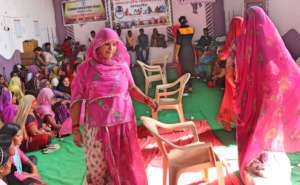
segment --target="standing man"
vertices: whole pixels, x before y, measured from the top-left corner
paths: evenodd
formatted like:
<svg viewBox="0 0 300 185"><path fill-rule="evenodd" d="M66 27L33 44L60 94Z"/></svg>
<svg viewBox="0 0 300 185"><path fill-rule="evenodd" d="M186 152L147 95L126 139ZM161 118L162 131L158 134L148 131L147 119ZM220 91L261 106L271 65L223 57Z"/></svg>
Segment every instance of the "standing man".
<svg viewBox="0 0 300 185"><path fill-rule="evenodd" d="M180 26L180 27L177 32L176 40L175 53L175 59L176 63L180 63L181 65L181 74L190 73L193 75L194 73L195 60L192 42L192 40L194 33L194 28L190 27L187 20L185 16L180 16L179 20ZM192 91L192 80L190 79L187 84L186 87L185 92L187 92L191 93Z"/></svg>
<svg viewBox="0 0 300 185"><path fill-rule="evenodd" d="M94 30L93 29L90 33L90 36L88 40L89 46L91 43L94 39L96 34Z"/></svg>

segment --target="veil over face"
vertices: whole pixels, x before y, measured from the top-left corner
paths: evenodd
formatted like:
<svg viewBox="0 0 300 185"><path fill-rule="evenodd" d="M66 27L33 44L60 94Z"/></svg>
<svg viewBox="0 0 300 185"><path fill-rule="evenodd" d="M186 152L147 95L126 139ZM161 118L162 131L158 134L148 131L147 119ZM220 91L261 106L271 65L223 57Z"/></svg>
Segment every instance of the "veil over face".
<svg viewBox="0 0 300 185"><path fill-rule="evenodd" d="M237 133L237 142L239 150L239 162L242 178L245 178L244 173L245 168L251 160L255 158L264 150L278 152L300 152L300 86L298 85L300 80L300 70L286 48L276 28L272 22L262 9L258 7L250 7L245 14L244 27L242 33L240 42L237 46L236 59L238 78L237 77L238 92L236 102L236 109L238 114Z"/></svg>

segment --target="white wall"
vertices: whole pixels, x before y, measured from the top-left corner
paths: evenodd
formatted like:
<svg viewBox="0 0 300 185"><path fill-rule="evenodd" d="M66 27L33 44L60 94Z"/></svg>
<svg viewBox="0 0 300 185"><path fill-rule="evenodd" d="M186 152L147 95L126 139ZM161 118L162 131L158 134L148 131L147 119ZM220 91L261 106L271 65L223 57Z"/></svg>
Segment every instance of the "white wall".
<svg viewBox="0 0 300 185"><path fill-rule="evenodd" d="M278 0L269 0L268 7L269 5L269 15L272 20L277 27L279 31L282 35L286 33L288 31L293 28L297 30L300 34L300 1L298 0L284 0L286 1Z"/></svg>
<svg viewBox="0 0 300 185"><path fill-rule="evenodd" d="M53 7L52 0L0 0L0 54L7 58L11 57L11 56L16 49L23 50L22 45L22 41L30 39L34 39L38 40L40 47L43 43L56 41L55 20ZM17 38L15 33L14 22L15 18L21 21L21 29L22 37ZM40 35L36 36L34 29L34 25L33 21L39 21ZM7 26L11 29L8 31L4 31L3 26Z"/></svg>
<svg viewBox="0 0 300 185"><path fill-rule="evenodd" d="M227 32L229 28L229 24L231 20L234 16L243 16L244 8L244 0L224 0L224 4L225 18L225 22L226 30Z"/></svg>
<svg viewBox="0 0 300 185"><path fill-rule="evenodd" d="M278 0L268 0L267 7L269 15L269 16L273 22L275 24L281 35L283 35L288 31L293 28L296 29L300 34L300 4L299 0L284 0L286 1ZM224 0L224 5L226 21L226 28L228 31L228 22L229 24L231 18L236 15L242 15L243 17L244 5L244 0Z"/></svg>
<svg viewBox="0 0 300 185"><path fill-rule="evenodd" d="M74 34L75 40L80 42L82 44L88 45L88 39L90 35L90 31L94 30L96 32L102 28L106 27L105 26L105 21L98 21L96 22L92 22L86 23L81 25L77 24L73 26L74 30Z"/></svg>
<svg viewBox="0 0 300 185"><path fill-rule="evenodd" d="M183 15L187 17L189 24L189 25L194 27L195 29L195 34L193 38L193 40L198 40L203 33L203 28L206 27L206 20L205 7L205 3L202 3L202 7L199 9L198 10L198 14L194 14L193 11L192 7L189 3L181 5L177 0L176 1L172 1L173 7L173 20L174 24L179 24L178 19L179 17Z"/></svg>

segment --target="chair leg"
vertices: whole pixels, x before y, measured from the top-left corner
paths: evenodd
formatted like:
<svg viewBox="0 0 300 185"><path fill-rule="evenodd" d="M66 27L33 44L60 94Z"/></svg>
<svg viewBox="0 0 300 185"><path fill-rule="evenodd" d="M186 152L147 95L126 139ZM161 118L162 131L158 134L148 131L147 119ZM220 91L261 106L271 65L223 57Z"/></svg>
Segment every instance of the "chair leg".
<svg viewBox="0 0 300 185"><path fill-rule="evenodd" d="M183 111L182 106L179 105L177 109L176 109L178 113L180 122L184 122L185 120Z"/></svg>
<svg viewBox="0 0 300 185"><path fill-rule="evenodd" d="M159 110L155 111L152 111L152 118L158 120L158 112Z"/></svg>
<svg viewBox="0 0 300 185"><path fill-rule="evenodd" d="M209 176L208 172L209 168L207 168L203 170L203 177L205 182L208 182L209 178Z"/></svg>
<svg viewBox="0 0 300 185"><path fill-rule="evenodd" d="M148 95L149 87L149 82L147 81L145 81L145 94Z"/></svg>
<svg viewBox="0 0 300 185"><path fill-rule="evenodd" d="M167 179L168 165L168 161L165 159L163 159L163 165L162 163L163 167L163 185L167 185Z"/></svg>
<svg viewBox="0 0 300 185"><path fill-rule="evenodd" d="M216 167L218 179L218 185L225 185L223 172L222 163L218 161L217 163L216 161Z"/></svg>
<svg viewBox="0 0 300 185"><path fill-rule="evenodd" d="M172 167L169 166L169 174L168 172L169 176L169 185L177 185L177 182L178 178L177 180L178 175L177 172L178 172L176 168Z"/></svg>

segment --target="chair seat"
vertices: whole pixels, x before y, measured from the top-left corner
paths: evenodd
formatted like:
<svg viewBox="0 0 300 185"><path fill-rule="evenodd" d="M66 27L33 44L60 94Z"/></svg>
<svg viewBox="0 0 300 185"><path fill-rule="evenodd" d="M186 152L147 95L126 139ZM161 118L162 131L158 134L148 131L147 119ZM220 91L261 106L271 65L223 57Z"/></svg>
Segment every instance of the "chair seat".
<svg viewBox="0 0 300 185"><path fill-rule="evenodd" d="M160 74L157 74L153 75L149 76L148 75L147 80L152 82L153 81L158 81L162 80L162 78Z"/></svg>
<svg viewBox="0 0 300 185"><path fill-rule="evenodd" d="M161 105L167 105L178 104L178 100L174 98L160 98L159 103Z"/></svg>
<svg viewBox="0 0 300 185"><path fill-rule="evenodd" d="M192 166L198 164L209 163L210 160L209 157L207 149L204 149L200 147L196 147L196 146L193 148L191 148L187 150L174 149L169 152L168 155L169 160L170 162L168 163L173 165L171 166L182 166L180 167L188 166ZM190 146L199 145L199 143L194 143L186 145L185 144L186 147Z"/></svg>

